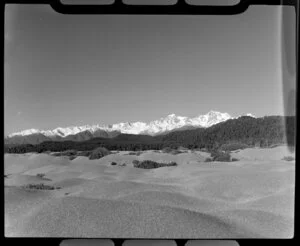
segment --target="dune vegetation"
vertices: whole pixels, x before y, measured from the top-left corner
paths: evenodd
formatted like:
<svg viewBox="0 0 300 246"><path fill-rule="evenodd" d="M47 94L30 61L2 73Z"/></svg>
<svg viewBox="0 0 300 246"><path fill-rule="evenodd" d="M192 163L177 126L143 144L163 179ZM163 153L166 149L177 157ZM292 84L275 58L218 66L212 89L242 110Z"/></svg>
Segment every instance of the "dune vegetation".
<svg viewBox="0 0 300 246"><path fill-rule="evenodd" d="M136 168L151 169L163 167L177 166L177 164L176 162L164 163L159 163L154 161L148 160L141 161L135 160L133 162L133 166Z"/></svg>

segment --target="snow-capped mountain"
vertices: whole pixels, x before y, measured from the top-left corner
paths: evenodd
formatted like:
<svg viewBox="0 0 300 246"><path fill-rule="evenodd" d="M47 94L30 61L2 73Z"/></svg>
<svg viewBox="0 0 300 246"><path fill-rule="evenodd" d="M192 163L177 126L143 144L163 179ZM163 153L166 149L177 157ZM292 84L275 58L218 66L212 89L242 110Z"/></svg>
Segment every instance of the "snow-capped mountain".
<svg viewBox="0 0 300 246"><path fill-rule="evenodd" d="M119 123L111 125L98 125L74 126L63 128L60 127L53 130L46 130L30 129L11 134L5 139L5 143L14 144L21 144L26 143L35 144L46 141L66 141L64 140L81 141L97 137L111 138L116 136L121 133L132 134L157 135L166 133L178 129L191 127L196 128L206 128L229 119L239 118L237 117L232 117L227 113L222 113L215 111L209 111L207 114L192 118L181 116L176 116L175 114L171 114L164 118L146 123L142 122L124 123ZM256 117L248 113L247 116Z"/></svg>

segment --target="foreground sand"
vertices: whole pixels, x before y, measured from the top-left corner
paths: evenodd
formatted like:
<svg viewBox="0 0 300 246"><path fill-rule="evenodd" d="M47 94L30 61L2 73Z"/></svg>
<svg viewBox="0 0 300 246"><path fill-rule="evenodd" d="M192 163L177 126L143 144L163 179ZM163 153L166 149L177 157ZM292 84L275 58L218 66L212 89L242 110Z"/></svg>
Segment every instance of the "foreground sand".
<svg viewBox="0 0 300 246"><path fill-rule="evenodd" d="M44 154L5 155L5 189L5 235L9 237L67 237L152 238L248 238L256 237L273 238L293 238L294 211L295 161L281 161L283 156L292 155L284 146L270 149L245 149L231 155L241 160L237 162L227 163L216 162L208 163L203 162L209 154L203 152L187 153L176 155L157 153L146 151L140 156L129 155L125 152L116 153L97 160L90 160L85 157L78 157L71 161L65 157L56 157ZM149 170L134 168L131 162L136 159L141 160L146 159L165 162L176 161L179 165L175 167L167 167ZM25 190L22 186L30 183L42 183L62 187L58 190ZM126 163L126 166L110 166L112 160L119 164ZM37 177L36 173L44 173L46 179Z"/></svg>

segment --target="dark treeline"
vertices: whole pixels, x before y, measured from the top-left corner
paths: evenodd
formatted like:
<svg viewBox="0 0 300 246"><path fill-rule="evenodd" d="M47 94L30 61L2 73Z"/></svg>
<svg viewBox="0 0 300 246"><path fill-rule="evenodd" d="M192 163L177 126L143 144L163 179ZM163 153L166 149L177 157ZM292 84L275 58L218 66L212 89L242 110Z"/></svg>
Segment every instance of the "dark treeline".
<svg viewBox="0 0 300 246"><path fill-rule="evenodd" d="M250 146L269 147L273 145L286 143L287 144L293 146L295 145L295 117L270 116L256 119L248 116L244 116L237 119L232 119L215 125L206 129L199 129L181 132L180 131L171 133L162 138L163 142L168 142L179 143L181 146L191 148L206 148L211 149L220 147L223 144L235 142L246 144Z"/></svg>
<svg viewBox="0 0 300 246"><path fill-rule="evenodd" d="M124 150L128 151L147 150L158 150L167 147L176 148L180 146L191 149L200 148L205 148L209 150L216 149L227 143L241 143L249 146L270 147L279 144L295 145L295 117L270 116L256 119L248 116L238 118L226 121L205 129L201 128L192 130L177 131L164 135L156 136L121 134L114 138L96 138L85 141L78 142L70 141L57 142L49 141L34 145L29 144L13 146L4 146L5 153L16 153L37 152L39 153L47 151L58 152L72 149L73 150L83 151L92 150L99 147L104 147L110 150Z"/></svg>

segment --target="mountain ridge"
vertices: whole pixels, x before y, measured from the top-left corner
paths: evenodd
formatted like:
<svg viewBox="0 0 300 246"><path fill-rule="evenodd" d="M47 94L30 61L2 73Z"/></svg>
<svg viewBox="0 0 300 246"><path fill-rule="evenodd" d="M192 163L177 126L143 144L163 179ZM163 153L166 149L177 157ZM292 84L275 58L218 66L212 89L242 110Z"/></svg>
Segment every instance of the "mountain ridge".
<svg viewBox="0 0 300 246"><path fill-rule="evenodd" d="M116 136L119 134L135 134L140 135L140 134L153 136L157 135L166 134L166 133L182 129L193 128L206 128L224 121L240 117L233 117L227 113L223 113L211 110L206 114L191 118L183 116L178 116L174 114L170 114L164 118L152 121L148 123L142 122L123 122L111 125L92 125L64 127L66 128L59 127L52 130L46 130L30 129L10 134L5 139L5 144L37 144L46 141L64 141L68 140L75 141L81 141L91 139L97 137L111 138ZM251 114L246 114L247 116L256 117Z"/></svg>

